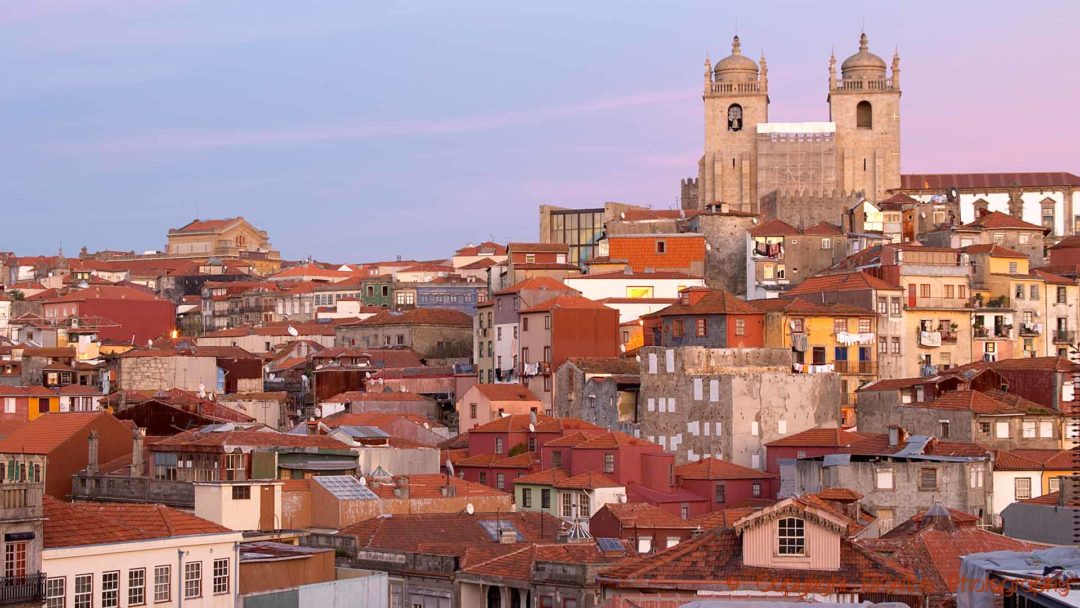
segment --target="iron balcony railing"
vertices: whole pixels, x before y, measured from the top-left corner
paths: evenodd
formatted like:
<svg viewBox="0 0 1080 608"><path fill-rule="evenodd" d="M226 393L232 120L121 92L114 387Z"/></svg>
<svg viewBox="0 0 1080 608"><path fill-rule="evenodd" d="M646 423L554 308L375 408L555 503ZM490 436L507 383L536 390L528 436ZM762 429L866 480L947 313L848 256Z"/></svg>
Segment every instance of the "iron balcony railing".
<svg viewBox="0 0 1080 608"><path fill-rule="evenodd" d="M12 576L0 578L0 605L7 605L27 603L40 603L44 601L46 574L39 572L22 576Z"/></svg>

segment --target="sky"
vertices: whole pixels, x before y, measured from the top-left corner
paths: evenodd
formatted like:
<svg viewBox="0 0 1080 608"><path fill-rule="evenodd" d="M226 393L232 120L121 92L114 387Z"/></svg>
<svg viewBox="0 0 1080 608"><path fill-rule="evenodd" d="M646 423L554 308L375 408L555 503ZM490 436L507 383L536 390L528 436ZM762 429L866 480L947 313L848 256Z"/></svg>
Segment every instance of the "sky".
<svg viewBox="0 0 1080 608"><path fill-rule="evenodd" d="M840 61L857 50L858 35L865 27L872 51L889 60L898 47L901 58L903 172L1080 171L1080 46L1075 43L1080 4L1072 0L1013 2L857 2L853 1L661 2L608 1L484 2L407 2L256 0L35 0L0 2L0 248L26 255L101 249L150 250L163 248L167 230L198 218L243 216L265 231L287 260L308 257L342 263L394 258L437 259L472 241L538 240L538 205L590 207L617 200L667 209L676 205L680 178L694 175L703 146L702 61L727 56L735 30L751 58L768 57L772 122L827 120L827 64L831 49Z"/></svg>

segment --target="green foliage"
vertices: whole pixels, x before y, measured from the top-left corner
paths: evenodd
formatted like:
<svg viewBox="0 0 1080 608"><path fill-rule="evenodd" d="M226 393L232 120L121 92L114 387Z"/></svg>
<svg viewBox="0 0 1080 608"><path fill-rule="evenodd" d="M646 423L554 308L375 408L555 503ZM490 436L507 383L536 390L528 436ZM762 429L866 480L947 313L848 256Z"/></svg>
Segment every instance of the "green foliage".
<svg viewBox="0 0 1080 608"><path fill-rule="evenodd" d="M508 456L512 457L527 452L527 447L525 443L520 443L513 446L509 451Z"/></svg>

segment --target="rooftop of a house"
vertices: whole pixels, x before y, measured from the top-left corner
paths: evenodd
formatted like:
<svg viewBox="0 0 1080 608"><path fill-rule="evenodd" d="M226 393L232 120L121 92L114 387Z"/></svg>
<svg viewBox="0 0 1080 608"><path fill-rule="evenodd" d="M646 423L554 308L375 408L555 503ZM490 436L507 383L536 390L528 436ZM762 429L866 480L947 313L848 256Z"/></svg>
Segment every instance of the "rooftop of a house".
<svg viewBox="0 0 1080 608"><path fill-rule="evenodd" d="M416 308L398 311L382 309L379 313L365 319L351 323L352 326L365 327L395 326L402 325L426 325L464 327L472 327L473 321L472 317L465 313L453 309Z"/></svg>
<svg viewBox="0 0 1080 608"><path fill-rule="evenodd" d="M981 229L1017 229L1047 232L1046 228L1025 221L1019 218L997 211L993 211L979 217L972 222L960 226L960 228Z"/></svg>
<svg viewBox="0 0 1080 608"><path fill-rule="evenodd" d="M993 189L1036 188L1074 186L1080 186L1080 176L1065 172L1004 172L1002 173L951 173L929 174L902 174L900 190L939 193L945 192L949 188L982 192Z"/></svg>
<svg viewBox="0 0 1080 608"><path fill-rule="evenodd" d="M560 531L563 521L545 512L520 511L516 512L487 513L479 512L470 515L464 512L431 514L398 514L366 520L341 529L338 535L355 537L358 549L415 552L461 556L469 547L482 547L498 544L502 531L512 530L517 533L519 541L534 542L542 540L555 540Z"/></svg>
<svg viewBox="0 0 1080 608"><path fill-rule="evenodd" d="M335 395L324 400L323 403L336 403L341 404L371 402L429 402L429 399L419 394L408 391L376 391L372 392L358 391L346 391Z"/></svg>
<svg viewBox="0 0 1080 608"><path fill-rule="evenodd" d="M964 247L959 250L962 252L973 255L985 254L991 257L996 258L1027 259L1027 255L1017 251L995 244L976 244Z"/></svg>
<svg viewBox="0 0 1080 608"><path fill-rule="evenodd" d="M608 503L601 508L620 524L623 529L640 528L695 529L702 526L697 522L684 519L673 513L655 505L643 502L629 502L625 503Z"/></svg>
<svg viewBox="0 0 1080 608"><path fill-rule="evenodd" d="M791 236L797 236L801 234L800 230L794 226L778 219L773 219L757 225L750 229L749 234L753 237L768 237Z"/></svg>
<svg viewBox="0 0 1080 608"><path fill-rule="evenodd" d="M459 249L455 252L455 256L461 256L496 255L506 255L506 246L490 241L486 241L475 245L471 243Z"/></svg>
<svg viewBox="0 0 1080 608"><path fill-rule="evenodd" d="M277 432L267 427L252 429L234 430L232 423L202 427L173 435L154 444L151 448L156 451L169 452L175 451L232 450L242 447L263 448L332 450L349 451L349 446L329 436L306 435L297 435Z"/></svg>
<svg viewBox="0 0 1080 608"><path fill-rule="evenodd" d="M404 476L409 499L437 499L445 497L444 489L448 484L454 488L453 496L457 498L486 496L493 497L506 495L506 493L482 484L468 481L455 477L442 474L413 474ZM375 481L368 481L367 487L380 498L385 499L398 498L394 490L399 487L395 482L386 483Z"/></svg>
<svg viewBox="0 0 1080 608"><path fill-rule="evenodd" d="M563 283L550 277L541 276L528 278L501 290L495 292L493 296L516 294L522 291L541 290L546 290L561 293L578 293L577 291L567 286Z"/></svg>
<svg viewBox="0 0 1080 608"><path fill-rule="evenodd" d="M609 307L601 303L576 294L562 294L546 300L526 309L521 310L519 314L524 314L540 312L549 312L557 310L614 310Z"/></svg>
<svg viewBox="0 0 1080 608"><path fill-rule="evenodd" d="M486 399L493 402L539 402L539 398L524 385L517 383L486 383L482 384L476 384L472 387L479 392Z"/></svg>
<svg viewBox="0 0 1080 608"><path fill-rule="evenodd" d="M46 495L43 503L45 519L43 544L46 549L143 541L188 536L217 535L240 535L225 527L183 511L157 504L129 504L125 503L65 502Z"/></svg>
<svg viewBox="0 0 1080 608"><path fill-rule="evenodd" d="M689 288L682 291L680 301L656 312L657 316L699 315L704 314L737 315L759 315L764 314L759 309L732 293L721 288ZM685 303L687 297L691 303Z"/></svg>
<svg viewBox="0 0 1080 608"><path fill-rule="evenodd" d="M503 416L484 424L468 430L469 434L485 433L528 432L532 419L531 414L512 414L507 416ZM555 433L586 429L606 430L594 424L577 418L556 418L538 413L535 417L535 432L542 433Z"/></svg>
<svg viewBox="0 0 1080 608"><path fill-rule="evenodd" d="M864 439L863 435L838 428L813 428L797 433L766 443L766 447L815 447L838 448L851 446Z"/></svg>
<svg viewBox="0 0 1080 608"><path fill-rule="evenodd" d="M572 277L568 280L699 280L702 278L684 272L674 271L616 271L593 273Z"/></svg>
<svg viewBox="0 0 1080 608"><path fill-rule="evenodd" d="M200 396L196 393L176 388L166 390L150 391L119 391L112 394L106 399L106 403L115 407L118 416L123 417L125 410L150 403L155 403L169 409L161 412L162 416L183 412L206 420L207 423L218 422L238 422L245 423L254 422L255 419L238 410ZM173 413L166 414L170 409Z"/></svg>
<svg viewBox="0 0 1080 608"><path fill-rule="evenodd" d="M931 401L917 402L903 405L900 407L965 410L982 415L1024 415L1061 416L1060 412L1026 399L1018 395L1006 393L994 390L984 392L968 390L947 391Z"/></svg>
<svg viewBox="0 0 1080 608"><path fill-rule="evenodd" d="M596 541L568 543L530 543L500 547L489 550L477 549L470 549L462 560L461 575L519 581L532 584L537 562L547 561L562 564L613 564L632 554L629 542L610 538L612 545L602 545Z"/></svg>
<svg viewBox="0 0 1080 608"><path fill-rule="evenodd" d="M534 473L518 477L512 480L515 485L519 484L526 485L542 485L553 486L570 478L570 475L563 468L550 468Z"/></svg>
<svg viewBox="0 0 1080 608"><path fill-rule="evenodd" d="M571 357L566 361L585 374L620 375L637 375L641 372L639 365L633 358L619 357Z"/></svg>
<svg viewBox="0 0 1080 608"><path fill-rule="evenodd" d="M675 473L676 477L681 479L702 480L768 479L780 477L777 474L745 467L709 456L700 460L676 466Z"/></svg>
<svg viewBox="0 0 1080 608"><path fill-rule="evenodd" d="M57 412L42 415L15 430L8 436L0 440L0 453L11 454L49 454L62 447L64 443L91 424L103 417L113 418L111 414L104 412Z"/></svg>
<svg viewBox="0 0 1080 608"><path fill-rule="evenodd" d="M939 502L917 516L918 520L905 522L876 541L864 541L867 547L912 570L923 583L928 594L950 595L956 592L960 582L961 558L967 554L997 551L1030 551L1044 547L1044 545L1022 541L984 530L976 526L972 516L961 513L956 517L957 512L944 508Z"/></svg>
<svg viewBox="0 0 1080 608"><path fill-rule="evenodd" d="M245 220L241 215L233 218L228 218L204 220L196 219L185 225L179 228L170 229L170 233L188 233L211 232L219 231L231 226L234 224Z"/></svg>
<svg viewBox="0 0 1080 608"><path fill-rule="evenodd" d="M804 297L779 297L774 298L746 301L762 312L781 312L797 316L825 316L834 317L868 316L877 317L874 311L853 305L837 303L831 304L821 304L815 303Z"/></svg>

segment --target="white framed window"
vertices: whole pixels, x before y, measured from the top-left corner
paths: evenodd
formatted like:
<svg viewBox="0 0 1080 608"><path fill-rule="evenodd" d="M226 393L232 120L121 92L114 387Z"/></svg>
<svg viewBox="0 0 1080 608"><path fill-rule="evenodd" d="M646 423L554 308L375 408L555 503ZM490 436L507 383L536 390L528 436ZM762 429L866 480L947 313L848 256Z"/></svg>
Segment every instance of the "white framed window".
<svg viewBox="0 0 1080 608"><path fill-rule="evenodd" d="M703 382L703 378L693 378L693 392L695 400L702 400L704 391Z"/></svg>
<svg viewBox="0 0 1080 608"><path fill-rule="evenodd" d="M779 520L778 525L778 555L805 555L805 521L800 518L790 517Z"/></svg>
<svg viewBox="0 0 1080 608"><path fill-rule="evenodd" d="M778 434L783 435L787 433L786 420L778 420Z"/></svg>
<svg viewBox="0 0 1080 608"><path fill-rule="evenodd" d="M1031 478L1023 477L1019 477L1014 480L1014 500L1018 501L1032 498L1031 492L1032 482Z"/></svg>
<svg viewBox="0 0 1080 608"><path fill-rule="evenodd" d="M13 397L4 397L4 414L12 414L16 413L16 399Z"/></svg>
<svg viewBox="0 0 1080 608"><path fill-rule="evenodd" d="M128 571L128 606L137 606L146 604L146 568L136 568Z"/></svg>
<svg viewBox="0 0 1080 608"><path fill-rule="evenodd" d="M45 592L45 608L65 608L66 604L66 577L54 577L46 579Z"/></svg>
<svg viewBox="0 0 1080 608"><path fill-rule="evenodd" d="M999 439L1005 439L1009 438L1009 422L1005 421L998 421L995 425L995 437Z"/></svg>
<svg viewBox="0 0 1080 608"><path fill-rule="evenodd" d="M154 603L167 602L171 600L171 565L160 565L155 567L154 574Z"/></svg>
<svg viewBox="0 0 1080 608"><path fill-rule="evenodd" d="M202 593L202 565L201 561L192 561L184 564L184 598L189 599L201 597Z"/></svg>
<svg viewBox="0 0 1080 608"><path fill-rule="evenodd" d="M876 478L875 482L876 489L883 490L890 490L894 489L893 469L886 467L876 469Z"/></svg>
<svg viewBox="0 0 1080 608"><path fill-rule="evenodd" d="M831 238L822 238L821 243L821 249L826 250L832 249L832 247Z"/></svg>
<svg viewBox="0 0 1080 608"><path fill-rule="evenodd" d="M93 574L84 574L75 576L74 583L74 608L92 608L93 590Z"/></svg>
<svg viewBox="0 0 1080 608"><path fill-rule="evenodd" d="M646 554L650 552L652 548L652 537L638 537L637 542L637 550L639 554Z"/></svg>
<svg viewBox="0 0 1080 608"><path fill-rule="evenodd" d="M1039 436L1042 438L1053 438L1053 421L1045 420L1043 421L1039 421Z"/></svg>
<svg viewBox="0 0 1080 608"><path fill-rule="evenodd" d="M102 608L118 608L119 604L120 571L102 572L101 601Z"/></svg>
<svg viewBox="0 0 1080 608"><path fill-rule="evenodd" d="M756 421L751 421L751 435L754 436L758 436L759 434L759 425L758 421L754 420Z"/></svg>
<svg viewBox="0 0 1080 608"><path fill-rule="evenodd" d="M229 593L230 585L230 560L226 558L213 560L213 594L218 595Z"/></svg>
<svg viewBox="0 0 1080 608"><path fill-rule="evenodd" d="M1032 420L1024 420L1022 423L1022 436L1025 438L1035 438L1037 435L1037 426L1036 421Z"/></svg>

